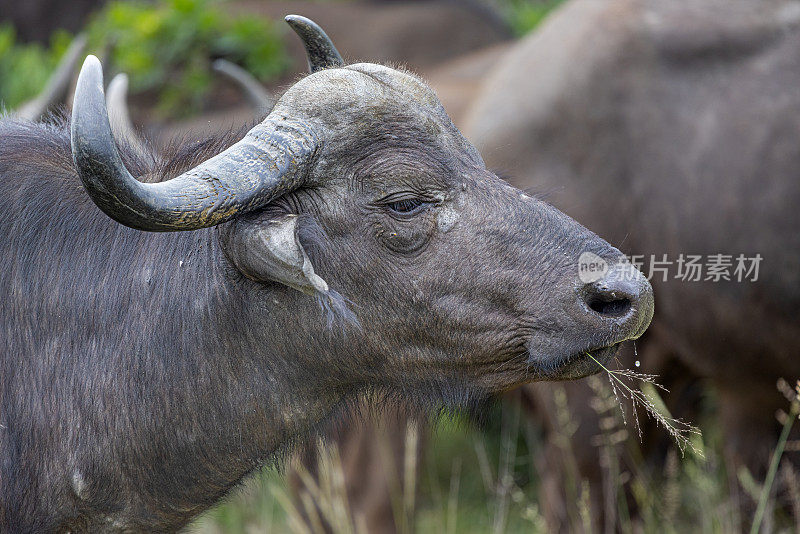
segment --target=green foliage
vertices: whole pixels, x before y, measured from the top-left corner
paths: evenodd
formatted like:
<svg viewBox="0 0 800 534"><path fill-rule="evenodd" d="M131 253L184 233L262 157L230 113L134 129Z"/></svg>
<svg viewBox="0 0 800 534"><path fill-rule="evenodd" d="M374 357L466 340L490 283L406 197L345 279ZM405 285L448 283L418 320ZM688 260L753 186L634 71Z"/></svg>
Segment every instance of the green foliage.
<svg viewBox="0 0 800 534"><path fill-rule="evenodd" d="M117 0L108 4L92 18L88 30L91 51L105 58L107 76L113 71L126 73L130 76L132 93L149 92L155 97L158 113L163 117L175 118L196 112L207 99L213 88L214 75L210 66L214 59L222 57L241 65L260 80L267 81L281 74L288 65L278 25L271 21L251 16L233 16L225 12L223 2L211 0L168 0L156 3ZM73 37L64 31L53 34L49 48L38 44L17 44L15 29L9 24L0 25L0 104L7 109L13 109L38 94L54 71L60 58L69 46Z"/></svg>
<svg viewBox="0 0 800 534"><path fill-rule="evenodd" d="M259 79L268 80L280 74L288 64L277 25L270 21L250 16L233 16L224 11L224 4L207 0L167 0L158 4L151 4L128 1L113 1L93 17L88 29L90 43L95 50L110 49L110 63L115 70L125 72L130 76L132 92L154 92L157 98L159 113L171 117L186 115L197 110L208 96L214 79L210 66L214 59L223 57L241 65Z"/></svg>
<svg viewBox="0 0 800 534"><path fill-rule="evenodd" d="M561 4L564 0L501 0L501 9L505 14L506 18L516 35L520 36L527 33L539 25L544 18L549 14L551 10Z"/></svg>
<svg viewBox="0 0 800 534"><path fill-rule="evenodd" d="M0 105L7 109L13 109L22 103L35 97L42 89L56 67L61 55L65 52L71 42L71 36L65 32L56 32L51 39L51 46L47 48L35 43L31 44L20 44L16 42L16 32L10 24L2 24L0 28Z"/></svg>

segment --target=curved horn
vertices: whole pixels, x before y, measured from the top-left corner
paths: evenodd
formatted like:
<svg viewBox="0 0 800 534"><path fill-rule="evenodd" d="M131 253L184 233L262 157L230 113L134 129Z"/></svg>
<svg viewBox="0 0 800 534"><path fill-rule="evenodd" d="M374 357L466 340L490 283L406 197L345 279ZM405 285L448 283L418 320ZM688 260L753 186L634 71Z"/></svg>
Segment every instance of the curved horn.
<svg viewBox="0 0 800 534"><path fill-rule="evenodd" d="M14 116L27 120L34 121L39 120L48 108L64 98L73 75L74 70L79 61L87 42L87 36L82 34L77 36L72 42L60 61L55 71L49 79L45 87L38 96L20 106Z"/></svg>
<svg viewBox="0 0 800 534"><path fill-rule="evenodd" d="M328 67L340 67L345 65L344 61L328 36L316 23L305 17L294 15L287 15L285 20L299 36L303 42L307 52L309 68L310 72L313 73Z"/></svg>
<svg viewBox="0 0 800 534"><path fill-rule="evenodd" d="M304 177L305 164L318 146L314 132L308 124L282 115L267 118L248 132L243 139L217 155L176 177L160 183L143 183L134 178L124 166L113 139L104 99L102 68L97 57L88 56L79 75L73 108L71 130L73 159L81 179L89 195L102 211L120 223L142 230L155 231L192 230L217 225L239 215L262 207L278 196L298 187Z"/></svg>
<svg viewBox="0 0 800 534"><path fill-rule="evenodd" d="M236 64L224 59L218 59L211 64L214 71L222 74L234 82L242 90L250 104L254 108L259 112L266 112L270 110L273 104L273 98L253 76L247 71Z"/></svg>
<svg viewBox="0 0 800 534"><path fill-rule="evenodd" d="M138 153L144 155L148 153L143 142L140 138L131 120L127 103L128 81L127 75L123 73L118 73L108 85L106 92L106 105L108 112L110 123L117 139L123 139Z"/></svg>

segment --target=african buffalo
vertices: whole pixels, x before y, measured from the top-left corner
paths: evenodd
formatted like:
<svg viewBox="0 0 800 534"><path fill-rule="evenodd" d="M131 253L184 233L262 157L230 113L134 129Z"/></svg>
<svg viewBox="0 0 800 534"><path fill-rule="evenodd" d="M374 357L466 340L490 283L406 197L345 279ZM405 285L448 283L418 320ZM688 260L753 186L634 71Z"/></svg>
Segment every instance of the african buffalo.
<svg viewBox="0 0 800 534"><path fill-rule="evenodd" d="M71 121L52 125L10 120L0 121L0 288L0 365L0 530L14 532L175 530L218 500L254 469L276 458L352 405L361 393L376 392L414 408L474 406L492 394L529 381L577 378L598 370L589 356L607 362L622 342L641 336L653 314L652 287L613 247L550 206L512 188L486 170L480 156L452 124L432 91L414 75L373 63L346 65L313 22L292 15L286 19L305 41L313 72L288 89L268 116L240 139L209 140L146 159L113 138L104 100L100 62L88 56L77 83ZM590 281L578 276L578 257L587 252L608 267Z"/></svg>
<svg viewBox="0 0 800 534"><path fill-rule="evenodd" d="M515 185L545 193L550 202L636 255L671 262L666 271L653 270L660 305L649 338L639 349L677 357L661 369L679 369L711 381L719 395L719 412L730 457L762 474L779 431L773 414L787 403L775 387L778 376L794 381L800 374L797 346L800 330L796 311L800 301L800 92L800 2L780 0L766 2L706 0L659 1L655 0L572 0L552 15L541 28L516 46L492 71L467 116L465 133L486 158L487 167L506 173ZM734 264L738 255L762 258L757 280L738 280L731 264L727 280L702 275L700 281L678 279L680 255L702 255L704 264L720 253ZM578 419L588 420L587 386L570 384L570 400ZM583 427L575 444L584 452L586 469L597 469L597 451L587 443L595 429ZM658 364L644 356L644 367L652 371Z"/></svg>

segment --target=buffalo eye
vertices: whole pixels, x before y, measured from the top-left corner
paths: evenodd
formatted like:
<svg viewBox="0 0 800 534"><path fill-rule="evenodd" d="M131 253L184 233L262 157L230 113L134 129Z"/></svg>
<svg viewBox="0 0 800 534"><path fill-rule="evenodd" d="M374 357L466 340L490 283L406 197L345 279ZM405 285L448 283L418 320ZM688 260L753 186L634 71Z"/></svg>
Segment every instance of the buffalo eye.
<svg viewBox="0 0 800 534"><path fill-rule="evenodd" d="M398 214L409 215L421 210L426 204L426 202L418 198L408 198L387 203L386 205L388 209Z"/></svg>

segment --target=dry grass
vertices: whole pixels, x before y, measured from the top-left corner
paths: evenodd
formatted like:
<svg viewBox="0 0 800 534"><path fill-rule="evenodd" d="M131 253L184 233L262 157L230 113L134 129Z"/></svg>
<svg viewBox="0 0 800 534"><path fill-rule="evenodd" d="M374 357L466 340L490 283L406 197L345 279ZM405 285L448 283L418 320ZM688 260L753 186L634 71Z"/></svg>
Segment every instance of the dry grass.
<svg viewBox="0 0 800 534"><path fill-rule="evenodd" d="M627 422L628 417L625 408L626 401L630 403L632 407L630 417L641 441L643 437L641 425L637 416L637 410L641 409L658 423L672 438L683 456L688 446L693 452L702 456L702 447L695 445L696 439L702 437L700 429L687 422L672 417L657 391L659 389L666 393L670 393L667 389L656 382L657 375L639 373L629 369L613 370L608 368L590 354L585 353L606 372L613 393L618 402L623 422ZM635 389L625 382L640 382L640 388Z"/></svg>
<svg viewBox="0 0 800 534"><path fill-rule="evenodd" d="M590 403L600 422L600 431L591 442L597 450L603 479L598 488L580 476L572 449L572 438L581 423L570 412L564 387L553 386L556 428L550 439L559 449L567 529L577 532L683 533L788 532L800 532L800 526L794 519L800 510L800 477L791 464L782 460L785 451L799 447L787 438L800 410L799 393L783 382L780 386L790 403L783 416L784 429L765 478L757 480L745 470L735 473L722 457L722 433L717 420L714 396L709 392L699 429L671 417L652 382L655 377L627 371L607 370L608 382L596 377L588 379L594 393ZM382 460L387 470L397 475L390 483L395 521L399 532L486 533L549 533L542 506L542 485L546 443L540 426L521 414L518 393L496 408L486 429L479 430L460 420L442 420L419 457L417 443L423 430L410 424L405 434L405 455L397 460L387 453ZM333 532L358 534L368 531L362 519L350 516L339 453L334 447L320 443L318 478L299 467L304 488L294 499L281 476L268 470L248 485L244 492L205 516L193 529L199 532L271 532L322 533L324 523L333 526ZM633 404L660 424L674 441L661 462L647 462L639 434L646 431L636 420ZM595 521L598 502L603 521ZM630 424L637 432L627 432Z"/></svg>

